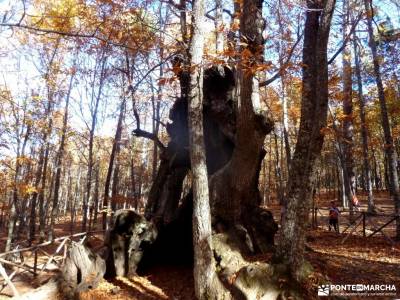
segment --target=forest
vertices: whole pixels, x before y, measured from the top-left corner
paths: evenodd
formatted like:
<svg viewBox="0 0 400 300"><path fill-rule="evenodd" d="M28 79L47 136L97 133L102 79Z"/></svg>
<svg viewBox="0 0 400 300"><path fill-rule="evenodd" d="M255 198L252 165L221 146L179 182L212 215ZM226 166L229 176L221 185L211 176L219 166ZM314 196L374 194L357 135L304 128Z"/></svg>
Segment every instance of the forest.
<svg viewBox="0 0 400 300"><path fill-rule="evenodd" d="M400 299L400 1L394 0L0 0L0 299L139 299L203 300L342 299Z"/></svg>

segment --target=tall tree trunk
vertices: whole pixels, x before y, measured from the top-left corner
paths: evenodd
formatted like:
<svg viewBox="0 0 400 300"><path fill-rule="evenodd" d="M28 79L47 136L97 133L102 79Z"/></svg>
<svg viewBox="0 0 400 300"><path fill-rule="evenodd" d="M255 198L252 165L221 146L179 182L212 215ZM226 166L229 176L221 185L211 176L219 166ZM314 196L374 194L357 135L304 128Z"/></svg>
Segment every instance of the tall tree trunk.
<svg viewBox="0 0 400 300"><path fill-rule="evenodd" d="M365 103L365 99L364 99L362 82L360 62L359 53L356 40L356 36L354 34L353 41L354 52L355 68L355 72L357 80L358 96L360 110L359 114L360 114L361 127L362 145L363 157L365 177L365 184L367 193L368 201L368 211L372 213L375 211L375 207L373 193L373 189L371 175L371 170L368 153L368 136L366 120ZM375 168L375 178L377 178L376 167ZM379 188L376 184L376 188L379 189Z"/></svg>
<svg viewBox="0 0 400 300"><path fill-rule="evenodd" d="M346 196L346 190L345 183L347 179L348 181L347 174L345 167L346 167L344 154L343 153L342 144L341 146L340 141L337 141L333 143L336 150L336 161L335 161L337 168L338 174L337 179L338 177L339 198L338 196L339 203L342 203L344 208L348 208L349 206L348 198ZM352 209L350 212L350 220L352 217Z"/></svg>
<svg viewBox="0 0 400 300"><path fill-rule="evenodd" d="M216 51L217 55L221 55L223 53L224 49L224 45L223 18L223 14L222 16L223 10L223 5L222 0L216 0L215 3L215 14L214 21L216 41Z"/></svg>
<svg viewBox="0 0 400 300"><path fill-rule="evenodd" d="M380 59L378 55L376 43L374 38L372 22L373 13L372 8L372 0L364 0L365 8L367 15L367 20L369 39L369 43L371 50L373 59L374 73L378 91L378 95L381 113L381 120L384 133L384 139L385 143L384 147L387 160L389 185L395 208L395 213L400 215L400 192L399 179L397 165L397 155L394 146L388 114L387 107L383 85L381 77L380 64ZM396 238L400 240L400 220L397 220L396 227Z"/></svg>
<svg viewBox="0 0 400 300"><path fill-rule="evenodd" d="M21 157L22 159L25 154L25 148L31 132L31 126L27 125L23 141L21 146L20 141L20 137L18 137L17 151L17 155L15 159L15 167L14 184L11 201L10 202L10 216L8 225L6 245L4 251L6 252L11 250L12 243L14 239L15 232L15 228L18 216L17 210L18 200L18 188L20 184ZM25 123L25 119L23 123Z"/></svg>
<svg viewBox="0 0 400 300"><path fill-rule="evenodd" d="M118 193L119 186L120 166L119 160L117 155L117 157L115 159L113 174L113 177L111 191L111 207L112 215L120 206L118 200L119 191Z"/></svg>
<svg viewBox="0 0 400 300"><path fill-rule="evenodd" d="M347 42L342 53L342 70L343 92L343 112L344 116L343 125L343 137L341 142L342 144L344 160L343 161L343 173L346 202L350 209L350 215L353 216L353 198L355 195L355 177L353 155L353 117L352 88L351 52ZM349 22L350 10L348 1L343 1L343 21L342 25L343 37L343 41L345 44L349 29Z"/></svg>
<svg viewBox="0 0 400 300"><path fill-rule="evenodd" d="M272 130L272 120L266 116L266 112L261 110L259 92L259 81L256 71L256 67L263 63L263 50L264 40L262 34L265 24L262 14L262 1L256 0L246 0L243 5L240 17L241 39L243 45L241 51L245 53L252 53L248 57L244 56L239 66L237 88L240 92L236 105L237 114L236 121L235 147L231 158L225 167L212 176L210 183L211 195L219 198L212 201L214 218L223 220L228 223L235 224L241 223L247 219L246 215L259 206L261 200L258 188L258 178L262 160L265 154L263 147L265 136Z"/></svg>
<svg viewBox="0 0 400 300"><path fill-rule="evenodd" d="M45 216L46 218L45 209L45 192L47 180L47 173L48 161L49 157L50 145L49 140L47 140L45 148L44 159L42 175L41 183L41 187L39 193L38 199L39 203L39 228L40 242L44 241L45 237L45 220L46 222ZM52 128L53 121L51 117L50 116L49 125L49 132L51 132Z"/></svg>
<svg viewBox="0 0 400 300"><path fill-rule="evenodd" d="M61 172L64 153L66 135L67 131L68 119L69 104L72 87L75 73L72 73L70 79L69 85L66 97L65 104L63 123L59 147L56 159L56 165L55 163L56 173L54 189L53 203L51 213L51 218L49 231L48 236L49 241L53 241L54 237L54 227L59 206L58 204L59 200L59 194L61 178Z"/></svg>
<svg viewBox="0 0 400 300"><path fill-rule="evenodd" d="M130 184L131 196L133 200L133 206L136 212L138 212L138 204L139 200L137 196L136 185L135 173L134 156L133 152L134 148L133 146L134 144L132 141L132 145L130 162L129 167L130 165Z"/></svg>
<svg viewBox="0 0 400 300"><path fill-rule="evenodd" d="M90 213L89 232L97 223L98 212L99 202L99 192L100 172L100 161L98 161L96 165L95 178L94 196L93 194L94 201L93 202L94 206ZM93 219L92 217L93 215Z"/></svg>
<svg viewBox="0 0 400 300"><path fill-rule="evenodd" d="M72 198L73 200L71 204L70 217L71 215L70 230L71 234L75 233L74 232L75 223L76 217L76 205L78 200L81 196L81 190L80 192L82 175L81 173L81 169L79 166L77 174L77 179L75 184L74 195Z"/></svg>
<svg viewBox="0 0 400 300"><path fill-rule="evenodd" d="M190 83L188 99L188 118L189 140L189 150L193 184L193 235L194 257L194 277L195 293L198 300L215 299L221 292L222 286L219 282L216 273L212 244L211 214L210 211L208 181L206 158L206 153L204 141L203 118L203 68L202 64L203 60L204 38L204 21L205 6L204 0L194 0L193 4L192 27L192 36L189 54L190 68Z"/></svg>
<svg viewBox="0 0 400 300"><path fill-rule="evenodd" d="M35 180L34 187L35 185L35 190L32 196L30 209L29 234L28 239L29 243L29 247L30 246L35 238L36 226L36 214L37 204L38 192L40 183L42 176L43 165L44 159L45 145L47 138L45 133L43 140L43 143L40 149L39 155L39 159L35 176Z"/></svg>
<svg viewBox="0 0 400 300"><path fill-rule="evenodd" d="M41 180L37 182L41 184L39 191L38 197L39 207L39 230L40 242L44 241L45 237L46 216L45 207L45 195L47 175L47 170L49 157L50 147L50 137L52 132L53 122L52 113L54 105L54 85L50 82L50 77L53 71L53 64L56 58L56 56L58 49L62 39L58 39L55 46L49 61L45 77L47 85L47 98L48 104L46 113L48 117L47 128L44 129L44 136L43 141L45 146L44 154L43 169L41 172Z"/></svg>
<svg viewBox="0 0 400 300"><path fill-rule="evenodd" d="M199 95L203 94L204 103L192 102L194 98L189 93L193 84L203 78L199 69L201 65L192 60L184 53L174 59L174 65L181 83L181 97L176 100L170 112L171 123L167 124L167 131L170 137L169 145L162 150L160 157L161 161L156 178L151 189L145 217L153 219L159 229L158 244L168 241L164 249L170 249L170 256L177 256L181 262L183 256L192 258L191 251L198 246L191 247L192 237L196 241L198 237L195 224L206 219L193 220L199 211L196 206L205 204L194 199L192 210L192 198L205 195L194 182L194 188L181 198L184 179L194 177L187 174L190 164L189 148L191 150L193 139L192 133L193 127L198 129L201 124L189 123L194 119L203 118L203 130L195 130L204 140L204 153L195 153L204 163L192 162L192 168L203 165L203 171L197 179L209 178L209 200L212 225L216 231L212 234L213 254L208 254L208 240L202 241L206 250L195 254L196 258L203 253L205 260L212 262L214 255L223 271L218 274L225 284L230 285L228 278L242 268L242 264L231 266L225 263L233 252L240 256L239 261L244 261L240 253L247 254L265 251L273 244L273 236L278 228L270 213L260 208L259 177L263 158L265 154L264 145L265 136L272 130L273 123L260 108L257 68L263 63L263 37L264 21L262 17L262 1L249 0L239 6L244 10L236 15L241 17L242 41L242 50L246 59L239 66L236 86L240 86L240 96L237 100L233 91L235 87L235 76L230 68L224 66L222 73L218 67L213 67L204 71L203 88L195 92ZM185 229L194 220L193 233ZM157 253L162 248L155 243L152 251ZM189 140L188 123L191 124L190 147ZM211 228L199 228L207 232L211 235ZM213 272L215 266L204 266ZM197 110L188 104L196 103ZM213 289L208 292L218 293L218 289ZM216 280L210 284L220 285ZM207 184L199 180L203 187ZM196 66L189 69L188 65ZM200 281L199 288L204 283ZM255 285L247 288L254 289ZM194 218L191 217L194 210Z"/></svg>
<svg viewBox="0 0 400 300"><path fill-rule="evenodd" d="M54 187L55 187L56 171L52 168L51 167L52 173L51 171L50 185L48 189L47 200L45 204L44 213L44 222L46 227L50 226L49 225L49 219L50 221L49 214L50 210L49 209L51 203L50 202L51 195L53 195Z"/></svg>
<svg viewBox="0 0 400 300"><path fill-rule="evenodd" d="M114 163L118 154L119 156L121 138L122 132L122 128L125 111L126 102L126 98L124 97L120 105L120 109L117 126L112 149L110 157L108 169L105 184L104 196L103 205L108 207L109 201L112 216L116 210L116 189L118 177L118 168L114 167ZM111 181L113 172L114 176L112 188L112 196L110 201L109 197ZM112 217L109 218L108 222L111 222Z"/></svg>
<svg viewBox="0 0 400 300"><path fill-rule="evenodd" d="M286 209L286 205L284 197L284 191L282 175L282 170L280 162L280 158L279 154L277 136L275 132L274 131L275 155L275 175L277 187L277 197L280 204L282 206Z"/></svg>
<svg viewBox="0 0 400 300"><path fill-rule="evenodd" d="M105 74L107 58L104 50L100 59L101 61L99 84L97 94L95 98L93 111L91 113L91 125L89 133L88 165L86 184L86 194L83 201L83 209L82 216L83 214L82 225L82 231L86 231L87 222L88 216L88 205L90 201L91 193L92 180L93 166L93 158L94 138L95 130L97 122L97 117L98 109L100 101L102 95L102 91L106 74Z"/></svg>
<svg viewBox="0 0 400 300"><path fill-rule="evenodd" d="M306 226L311 205L313 176L315 168L315 163L321 152L324 138L323 130L327 123L328 97L328 79L327 46L332 16L336 0L326 0L319 2L308 0L307 5L308 9L306 15L303 52L303 85L301 105L301 116L299 132L295 150L292 158L288 184L287 199L288 204L276 254L276 260L287 266L288 271L294 279L301 281L307 276L304 271L304 257Z"/></svg>
<svg viewBox="0 0 400 300"><path fill-rule="evenodd" d="M281 84L281 95L283 119L283 134L285 149L287 169L285 170L289 171L291 158L291 152L289 140L288 123L288 101L286 85L286 77L283 73L280 78ZM284 37L285 31L281 14L282 6L282 1L279 1L279 6L277 10L278 17L279 31L281 36ZM282 40L279 43L279 68L283 70L284 68L284 63L283 59L285 46Z"/></svg>
<svg viewBox="0 0 400 300"><path fill-rule="evenodd" d="M157 90L157 100L156 98L153 91L153 86L152 89L153 94L152 97L153 121L152 123L153 125L153 129L152 127L154 137L156 137L156 138L153 142L153 147L152 170L152 179L153 181L156 177L157 173L157 167L159 158L158 147L157 142L160 125L161 120L160 119L160 112L162 96L162 85L159 85L158 89ZM161 66L160 68L159 77L163 79L163 67ZM163 60L163 48L161 48L160 51L160 59Z"/></svg>

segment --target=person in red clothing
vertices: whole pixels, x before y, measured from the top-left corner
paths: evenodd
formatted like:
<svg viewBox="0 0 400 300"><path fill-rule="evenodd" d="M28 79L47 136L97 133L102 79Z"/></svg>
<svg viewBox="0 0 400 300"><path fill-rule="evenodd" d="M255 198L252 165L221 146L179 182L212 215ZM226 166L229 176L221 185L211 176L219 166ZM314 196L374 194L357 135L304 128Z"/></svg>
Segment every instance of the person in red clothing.
<svg viewBox="0 0 400 300"><path fill-rule="evenodd" d="M358 199L354 193L352 200L353 206L355 211L359 211L360 210L359 206L360 208L360 204Z"/></svg>
<svg viewBox="0 0 400 300"><path fill-rule="evenodd" d="M331 201L331 204L329 208L329 231L331 231L331 225L337 233L339 233L338 220L340 212L336 205L335 201Z"/></svg>

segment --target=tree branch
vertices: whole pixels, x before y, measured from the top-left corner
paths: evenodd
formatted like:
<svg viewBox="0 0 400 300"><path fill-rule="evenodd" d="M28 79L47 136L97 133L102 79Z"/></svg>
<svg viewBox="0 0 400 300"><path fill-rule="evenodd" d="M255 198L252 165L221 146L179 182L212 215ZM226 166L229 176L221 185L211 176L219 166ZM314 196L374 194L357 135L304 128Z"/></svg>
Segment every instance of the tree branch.
<svg viewBox="0 0 400 300"><path fill-rule="evenodd" d="M134 135L138 137L143 137L151 140L155 142L156 142L157 146L161 148L163 150L166 148L162 142L161 142L157 136L152 133L148 132L149 131L142 130L139 128L133 130Z"/></svg>
<svg viewBox="0 0 400 300"><path fill-rule="evenodd" d="M232 19L234 19L234 15L231 11L227 9L223 9L223 13L224 12L229 15Z"/></svg>
<svg viewBox="0 0 400 300"><path fill-rule="evenodd" d="M287 65L290 61L294 52L295 49L301 40L303 35L302 33L301 35L299 35L297 40L293 46L290 50L289 54L286 60L279 69L272 77L265 81L260 83L258 87L262 87L266 86L270 84L281 76L283 72L287 67Z"/></svg>
<svg viewBox="0 0 400 300"><path fill-rule="evenodd" d="M339 54L343 51L347 44L350 38L362 17L362 13L360 13L355 21L352 26L349 33L346 36L341 47L340 47L328 62L328 65L334 62L334 61Z"/></svg>

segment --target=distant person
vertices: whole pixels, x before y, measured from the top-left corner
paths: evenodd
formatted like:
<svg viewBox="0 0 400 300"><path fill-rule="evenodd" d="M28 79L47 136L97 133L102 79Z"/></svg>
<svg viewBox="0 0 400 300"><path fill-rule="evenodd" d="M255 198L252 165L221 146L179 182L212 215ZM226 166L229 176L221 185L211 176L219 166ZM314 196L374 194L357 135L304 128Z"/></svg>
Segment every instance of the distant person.
<svg viewBox="0 0 400 300"><path fill-rule="evenodd" d="M352 201L354 210L356 211L360 211L360 203L356 195L353 195Z"/></svg>
<svg viewBox="0 0 400 300"><path fill-rule="evenodd" d="M331 204L329 208L329 231L331 231L331 225L338 234L339 232L338 222L339 214L339 210L336 205L335 201L331 201Z"/></svg>

